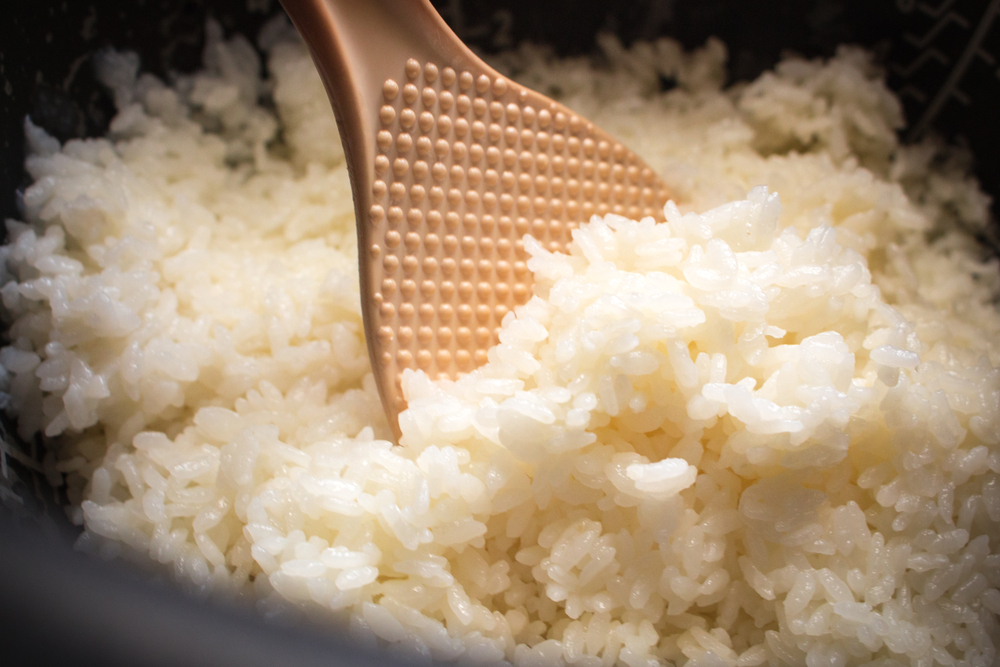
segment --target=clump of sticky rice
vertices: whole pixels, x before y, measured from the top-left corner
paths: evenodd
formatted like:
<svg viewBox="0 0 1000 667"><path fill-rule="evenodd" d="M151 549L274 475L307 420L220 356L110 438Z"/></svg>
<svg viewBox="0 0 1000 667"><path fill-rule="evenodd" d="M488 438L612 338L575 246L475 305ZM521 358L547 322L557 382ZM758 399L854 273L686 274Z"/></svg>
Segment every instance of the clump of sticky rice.
<svg viewBox="0 0 1000 667"><path fill-rule="evenodd" d="M101 70L121 109L108 138L62 145L28 124L32 153L24 222L11 222L1 297L12 325L0 358L4 387L25 438L44 431L60 446L49 467L66 473L74 518L86 527L79 545L107 556L142 554L171 568L193 590L242 594L271 615L296 607L332 614L364 642L401 651L410 659L582 665L992 665L998 644L1000 481L1000 274L967 234L986 225L986 200L955 157L936 144L898 145L899 109L866 55L847 49L828 62L793 59L749 85L723 91L725 48L716 41L688 54L670 40L625 47L603 39L604 66L583 59L562 61L528 47L501 57L501 66L569 103L634 146L666 179L675 196L664 225L606 215L580 227L569 255L552 255L526 237L536 297L507 316L487 366L452 383L408 373L400 444L391 443L368 367L357 295L353 205L333 116L305 50L279 21L261 34L269 76L246 41L210 28L205 71L167 84L144 74L129 55L106 53ZM676 89L658 93L661 78L676 80Z"/></svg>
<svg viewBox="0 0 1000 667"><path fill-rule="evenodd" d="M179 78L173 87L140 71L136 56L108 51L98 58L98 74L113 92L119 108L107 138L70 141L63 145L25 120L31 153L25 166L35 181L24 193L25 222L7 221L2 296L9 343L0 352L10 409L17 414L21 437L73 435L58 467L69 476L70 498L78 505L82 493L103 495L93 476L103 464L112 470L119 451L132 451L135 434L151 429L177 436L204 406L232 409L236 400L265 384L285 394L309 387L321 397L359 389L369 370L358 295L353 207L346 169L332 123L308 119L307 111L328 103L314 69L307 69L313 84L300 87L309 63L301 44L272 28L273 65L283 76L273 95L279 115L261 103L272 85L259 77L260 58L242 36L224 42L217 26L210 25L203 72ZM387 434L373 390L367 394L372 405L343 422L352 435L367 424ZM326 127L328 151L316 147L313 133ZM274 148L280 123L283 128L282 146Z"/></svg>
<svg viewBox="0 0 1000 667"><path fill-rule="evenodd" d="M508 316L487 366L453 383L432 383L416 372L404 380L411 408L401 416L404 447L418 449L430 443L513 457L531 478L530 494L497 530L501 545L517 538L512 572L564 611L563 633L539 632L529 653L542 660L552 651L572 663L587 654L637 664L652 657L690 664L861 664L880 659L910 661L932 655L989 665L995 657L997 580L995 479L1000 462L1000 373L985 357L965 354L969 341L960 333L925 347L914 323L885 302L861 254L837 243L835 230L821 224L802 237L792 226L781 228L778 196L758 187L744 199L698 215L667 205L667 224L606 216L577 230L570 256L551 254L527 238L537 296ZM957 605L969 612L960 620L950 613Z"/></svg>

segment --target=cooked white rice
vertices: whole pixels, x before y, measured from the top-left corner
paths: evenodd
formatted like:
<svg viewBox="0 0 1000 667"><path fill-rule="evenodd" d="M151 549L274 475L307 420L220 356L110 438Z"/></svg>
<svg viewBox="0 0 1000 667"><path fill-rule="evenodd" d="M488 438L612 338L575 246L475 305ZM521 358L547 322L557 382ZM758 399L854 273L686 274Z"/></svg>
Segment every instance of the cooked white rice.
<svg viewBox="0 0 1000 667"><path fill-rule="evenodd" d="M82 546L108 556L147 554L197 590L241 593L272 614L293 605L331 610L360 639L428 659L539 664L700 666L995 665L1000 638L1000 274L996 260L984 261L970 233L987 223L988 200L950 154L934 144L899 146L900 109L863 52L846 48L828 63L789 58L753 83L722 91L725 50L717 41L689 54L669 39L625 49L608 38L604 67L526 49L500 57L498 65L542 92L553 92L629 144L662 174L676 195L663 224L606 216L580 228L569 257L529 244L537 297L508 316L487 366L451 384L408 372L401 444L393 447L369 370L358 299L353 204L336 126L307 54L284 24L266 28L267 80L249 43L212 30L203 72L166 86L126 54L106 53L100 69L120 108L107 139L59 143L26 122L31 150L24 222L8 221L1 295L10 320L9 345L0 350L4 387L25 439L41 431L55 443L47 465L65 474ZM659 75L677 79L677 89L658 93Z"/></svg>

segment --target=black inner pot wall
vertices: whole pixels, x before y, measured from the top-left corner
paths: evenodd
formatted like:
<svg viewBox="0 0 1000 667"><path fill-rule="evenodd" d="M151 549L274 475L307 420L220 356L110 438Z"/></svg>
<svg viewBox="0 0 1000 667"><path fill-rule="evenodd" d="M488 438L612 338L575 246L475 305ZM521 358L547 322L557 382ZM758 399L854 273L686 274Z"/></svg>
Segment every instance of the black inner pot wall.
<svg viewBox="0 0 1000 667"><path fill-rule="evenodd" d="M856 43L874 50L905 106L912 138L933 131L974 150L977 176L994 199L994 218L1000 218L1000 136L995 127L1000 100L1000 6L993 0L634 0L432 0L459 35L479 50L492 53L525 40L549 44L561 55L595 52L595 36L602 31L616 32L625 42L671 35L690 49L717 35L728 45L730 80L749 80L773 65L786 50L809 56L831 56L839 43ZM18 442L12 421L0 415L0 568L19 575L0 577L0 655L18 664L80 664L99 658L111 664L226 664L236 650L245 664L363 664L373 659L355 648L267 625L245 610L203 608L170 587L148 584L146 575L92 563L38 536L47 534L67 544L74 534L59 506L58 480L43 475L40 442ZM254 39L261 26L281 10L277 0L21 0L6 8L0 38L0 216L19 218L19 195L29 183L23 168L25 115L60 140L103 135L115 111L110 97L96 82L90 57L108 46L140 53L142 69L168 79L171 72L199 69L207 17L218 20L227 34L238 31Z"/></svg>

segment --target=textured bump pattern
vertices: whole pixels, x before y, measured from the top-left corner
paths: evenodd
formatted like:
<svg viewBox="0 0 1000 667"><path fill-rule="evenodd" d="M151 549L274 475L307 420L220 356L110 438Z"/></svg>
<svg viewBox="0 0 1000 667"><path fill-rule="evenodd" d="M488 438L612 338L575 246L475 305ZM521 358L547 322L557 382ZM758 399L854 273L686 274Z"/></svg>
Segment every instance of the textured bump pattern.
<svg viewBox="0 0 1000 667"><path fill-rule="evenodd" d="M389 401L398 411L405 407L400 390L401 373L407 368L422 369L432 377L455 377L484 363L506 313L532 296L532 282L522 238L529 233L554 252L564 250L575 227L595 214L617 213L634 218L649 216L660 219L668 193L653 172L621 144L569 110L502 77L481 72L459 71L410 59L398 78L384 81L376 140L369 239L369 294L373 301L374 359Z"/></svg>

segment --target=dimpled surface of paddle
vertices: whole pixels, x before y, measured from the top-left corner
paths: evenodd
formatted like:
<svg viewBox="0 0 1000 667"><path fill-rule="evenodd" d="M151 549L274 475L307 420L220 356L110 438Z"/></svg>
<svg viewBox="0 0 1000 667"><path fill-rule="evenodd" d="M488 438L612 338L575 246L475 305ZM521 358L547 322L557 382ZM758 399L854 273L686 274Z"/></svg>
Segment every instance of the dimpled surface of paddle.
<svg viewBox="0 0 1000 667"><path fill-rule="evenodd" d="M503 317L531 297L533 283L523 239L528 233L550 251L565 251L574 228L595 214L615 213L636 219L651 217L661 221L668 192L656 175L633 153L609 135L561 105L496 74L450 68L410 58L397 77L384 81L372 177L371 206L367 213L368 275L362 275L362 293L373 298L373 362L391 411L406 408L400 385L404 369L421 369L432 378L454 378L487 362L487 350L496 343Z"/></svg>

